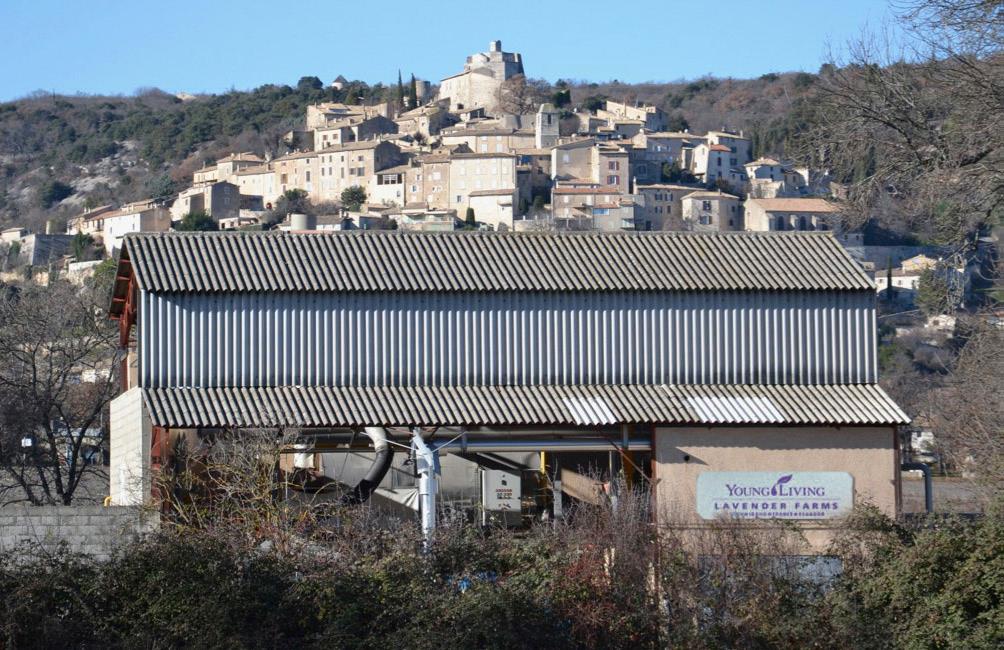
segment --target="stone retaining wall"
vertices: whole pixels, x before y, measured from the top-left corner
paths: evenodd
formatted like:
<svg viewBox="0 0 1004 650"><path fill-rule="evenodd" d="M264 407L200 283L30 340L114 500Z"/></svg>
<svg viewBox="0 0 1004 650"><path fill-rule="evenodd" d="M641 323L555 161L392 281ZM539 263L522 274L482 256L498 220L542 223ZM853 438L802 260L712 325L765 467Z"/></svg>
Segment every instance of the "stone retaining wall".
<svg viewBox="0 0 1004 650"><path fill-rule="evenodd" d="M39 506L15 505L0 508L0 552L19 547L26 543L51 550L64 541L71 550L87 554L105 560L117 545L134 539L138 536L157 529L159 521L155 514L145 513L134 507L106 507L90 505L72 506Z"/></svg>

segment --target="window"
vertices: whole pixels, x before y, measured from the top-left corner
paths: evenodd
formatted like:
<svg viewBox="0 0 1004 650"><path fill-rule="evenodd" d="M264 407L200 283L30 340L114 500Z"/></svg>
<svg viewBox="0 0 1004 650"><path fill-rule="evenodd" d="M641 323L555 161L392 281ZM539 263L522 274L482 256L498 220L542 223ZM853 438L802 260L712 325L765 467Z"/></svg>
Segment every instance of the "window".
<svg viewBox="0 0 1004 650"><path fill-rule="evenodd" d="M716 165L719 167L721 167L722 160L721 157L717 157L716 160Z"/></svg>
<svg viewBox="0 0 1004 650"><path fill-rule="evenodd" d="M562 162L565 163L569 163L570 161L570 155L567 153L563 153L562 156Z"/></svg>
<svg viewBox="0 0 1004 650"><path fill-rule="evenodd" d="M778 215L775 220L775 230L780 231L785 231L785 219L783 215Z"/></svg>
<svg viewBox="0 0 1004 650"><path fill-rule="evenodd" d="M803 231L808 229L807 224L807 218L803 215L798 217L798 229Z"/></svg>
<svg viewBox="0 0 1004 650"><path fill-rule="evenodd" d="M607 184L610 185L615 185L619 184L619 175L609 175L607 178Z"/></svg>
<svg viewBox="0 0 1004 650"><path fill-rule="evenodd" d="M712 221L712 219L710 215L700 215L699 219L699 223L703 225L711 225Z"/></svg>
<svg viewBox="0 0 1004 650"><path fill-rule="evenodd" d="M287 174L281 174L280 183L284 185L288 183Z"/></svg>
<svg viewBox="0 0 1004 650"><path fill-rule="evenodd" d="M702 201L702 209L705 210L711 210L712 208L712 202L708 200L704 200L706 201Z"/></svg>
<svg viewBox="0 0 1004 650"><path fill-rule="evenodd" d="M605 208L596 208L592 211L594 215L608 215L609 213L609 209Z"/></svg>
<svg viewBox="0 0 1004 650"><path fill-rule="evenodd" d="M614 171L618 171L619 169L619 162L617 161L608 161L608 170Z"/></svg>
<svg viewBox="0 0 1004 650"><path fill-rule="evenodd" d="M461 203L462 201L462 196L460 195L456 195L456 203Z"/></svg>
<svg viewBox="0 0 1004 650"><path fill-rule="evenodd" d="M305 172L305 180L306 182L310 182L311 180L311 173L309 170Z"/></svg>

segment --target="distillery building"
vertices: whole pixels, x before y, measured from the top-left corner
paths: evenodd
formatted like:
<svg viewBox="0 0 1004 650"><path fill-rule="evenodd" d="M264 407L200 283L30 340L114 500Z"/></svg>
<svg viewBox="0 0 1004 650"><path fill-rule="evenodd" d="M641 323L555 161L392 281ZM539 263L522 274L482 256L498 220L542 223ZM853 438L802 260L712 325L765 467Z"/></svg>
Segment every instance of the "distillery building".
<svg viewBox="0 0 1004 650"><path fill-rule="evenodd" d="M894 516L900 507L898 429L908 418L878 385L876 303L874 283L831 235L823 233L419 233L388 231L351 231L324 233L158 233L127 235L121 252L111 312L127 351L121 395L111 404L112 501L128 505L153 498L152 480L177 438L223 429L294 429L302 441L286 468L321 475L350 487L369 479L374 503L389 503L404 511L425 508L407 448L415 435L442 459L437 502L503 513L501 520L518 526L522 516L558 516L570 500L599 498L618 473L652 486L659 521L700 523L724 516L799 522L813 544L822 543L840 518L865 501Z"/></svg>

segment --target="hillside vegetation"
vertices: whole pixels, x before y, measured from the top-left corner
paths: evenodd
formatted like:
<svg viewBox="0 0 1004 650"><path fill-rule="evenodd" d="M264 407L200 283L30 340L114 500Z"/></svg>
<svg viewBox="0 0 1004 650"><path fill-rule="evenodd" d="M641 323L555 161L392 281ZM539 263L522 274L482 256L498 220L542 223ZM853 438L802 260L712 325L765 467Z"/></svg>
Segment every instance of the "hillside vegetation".
<svg viewBox="0 0 1004 650"><path fill-rule="evenodd" d="M192 172L205 162L234 151L279 154L286 152L281 135L302 123L306 106L319 102L372 103L393 99L396 88L353 81L340 90L326 87L315 77L303 77L296 86L268 85L252 90L197 97L188 101L152 88L129 97L55 96L42 93L0 105L0 226L23 225L41 230L48 218L61 221L89 206L168 195L185 186ZM753 136L759 152L779 153L804 124L801 117L817 77L806 73L794 73L744 80L707 78L685 83L654 84L588 83L534 83L542 98L568 87L575 107L589 107L604 98L638 100L661 106L674 117L674 126L699 131L725 127L747 131Z"/></svg>

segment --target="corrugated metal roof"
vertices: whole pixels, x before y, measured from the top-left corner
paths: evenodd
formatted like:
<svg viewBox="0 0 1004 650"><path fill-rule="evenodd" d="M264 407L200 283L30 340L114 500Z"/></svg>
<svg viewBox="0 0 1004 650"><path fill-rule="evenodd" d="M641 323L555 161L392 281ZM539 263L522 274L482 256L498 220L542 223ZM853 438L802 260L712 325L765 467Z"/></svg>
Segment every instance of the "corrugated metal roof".
<svg viewBox="0 0 1004 650"><path fill-rule="evenodd" d="M878 385L784 386L691 385L686 386L638 385L588 386L377 387L168 388L143 390L154 425L174 428L287 426L308 427L443 425L490 426L659 424L722 425L780 424L825 425L888 425L909 423L909 419Z"/></svg>
<svg viewBox="0 0 1004 650"><path fill-rule="evenodd" d="M132 262L140 288L151 292L348 291L559 291L688 290L874 290L873 282L831 235L810 233L489 233L426 233L383 231L350 231L323 233L137 233L126 236L123 258Z"/></svg>

